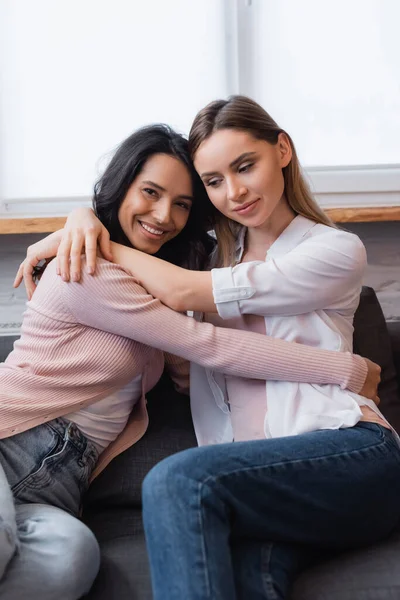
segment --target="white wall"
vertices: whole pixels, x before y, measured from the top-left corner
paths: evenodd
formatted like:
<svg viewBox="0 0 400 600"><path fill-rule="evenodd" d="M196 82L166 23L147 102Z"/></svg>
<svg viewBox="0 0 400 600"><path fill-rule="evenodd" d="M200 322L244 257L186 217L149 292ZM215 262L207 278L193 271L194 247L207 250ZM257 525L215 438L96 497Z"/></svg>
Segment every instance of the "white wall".
<svg viewBox="0 0 400 600"><path fill-rule="evenodd" d="M64 0L0 0L1 73L0 90L0 200L84 196L90 195L98 170L100 157L111 150L138 126L157 121L166 122L186 133L197 110L213 98L228 95L223 30L223 2L219 0Z"/></svg>

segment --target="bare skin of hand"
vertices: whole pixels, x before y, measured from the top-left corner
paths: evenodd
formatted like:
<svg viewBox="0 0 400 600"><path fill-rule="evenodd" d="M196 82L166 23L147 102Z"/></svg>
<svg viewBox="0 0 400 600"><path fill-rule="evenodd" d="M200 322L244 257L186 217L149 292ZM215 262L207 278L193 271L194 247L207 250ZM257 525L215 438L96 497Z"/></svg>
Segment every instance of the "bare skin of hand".
<svg viewBox="0 0 400 600"><path fill-rule="evenodd" d="M380 400L378 394L378 387L381 380L381 367L367 358L364 358L367 364L368 370L367 376L363 386L359 393L361 395L369 399L373 400L376 405L379 406Z"/></svg>
<svg viewBox="0 0 400 600"><path fill-rule="evenodd" d="M62 229L49 235L42 240L28 247L26 257L20 265L12 287L16 288L20 285L23 279L25 286L27 295L29 300L31 299L36 288L36 284L34 280L34 269L41 261L55 257L62 237Z"/></svg>
<svg viewBox="0 0 400 600"><path fill-rule="evenodd" d="M83 207L76 209L69 215L63 231L63 235L57 253L57 273L61 276L64 281L79 281L81 276L81 258L83 251L86 256L86 269L89 274L94 274L96 266L96 260L97 248L99 247L102 256L107 260L112 261L112 257L109 232L107 230L97 218L90 208Z"/></svg>

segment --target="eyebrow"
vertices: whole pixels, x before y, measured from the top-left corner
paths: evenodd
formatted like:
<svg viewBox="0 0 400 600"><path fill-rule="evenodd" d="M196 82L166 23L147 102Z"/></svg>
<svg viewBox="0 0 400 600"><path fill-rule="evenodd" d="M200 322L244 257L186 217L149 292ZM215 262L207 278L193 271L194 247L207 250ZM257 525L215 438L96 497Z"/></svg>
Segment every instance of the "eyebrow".
<svg viewBox="0 0 400 600"><path fill-rule="evenodd" d="M244 160L248 158L252 157L258 153L254 152L247 152L243 153L232 161L229 165L229 168L234 168ZM205 177L217 174L218 173L214 171L212 172L205 172L201 174L201 178Z"/></svg>
<svg viewBox="0 0 400 600"><path fill-rule="evenodd" d="M145 184L150 185L162 192L167 192L166 188L163 187L156 183L149 180L145 180L141 183ZM193 202L194 198L194 196L181 194L177 196L177 198L189 200L189 201Z"/></svg>

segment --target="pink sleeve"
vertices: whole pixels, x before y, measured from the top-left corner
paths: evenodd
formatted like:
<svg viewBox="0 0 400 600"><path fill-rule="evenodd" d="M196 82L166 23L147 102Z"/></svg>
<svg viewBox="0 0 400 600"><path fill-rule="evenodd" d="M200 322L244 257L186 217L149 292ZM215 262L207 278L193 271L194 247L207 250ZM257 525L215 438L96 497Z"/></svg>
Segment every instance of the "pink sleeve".
<svg viewBox="0 0 400 600"><path fill-rule="evenodd" d="M61 287L64 300L68 308L78 322L84 325L128 338L155 348L181 357L205 367L231 375L259 379L319 383L333 383L357 392L361 389L368 371L364 360L351 354L318 349L269 337L258 333L216 327L208 323L200 323L193 319L173 311L151 296L129 275L117 265L101 260L94 277L84 273L81 283L62 283Z"/></svg>

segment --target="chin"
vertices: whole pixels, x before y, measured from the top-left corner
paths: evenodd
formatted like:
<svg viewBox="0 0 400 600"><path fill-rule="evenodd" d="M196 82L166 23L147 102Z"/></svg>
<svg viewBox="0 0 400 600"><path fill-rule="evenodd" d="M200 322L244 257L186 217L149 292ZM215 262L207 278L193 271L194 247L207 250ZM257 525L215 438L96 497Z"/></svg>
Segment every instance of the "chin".
<svg viewBox="0 0 400 600"><path fill-rule="evenodd" d="M152 255L156 254L160 249L162 246L162 244L156 245L146 245L140 244L142 245L135 245L135 248L147 254Z"/></svg>

